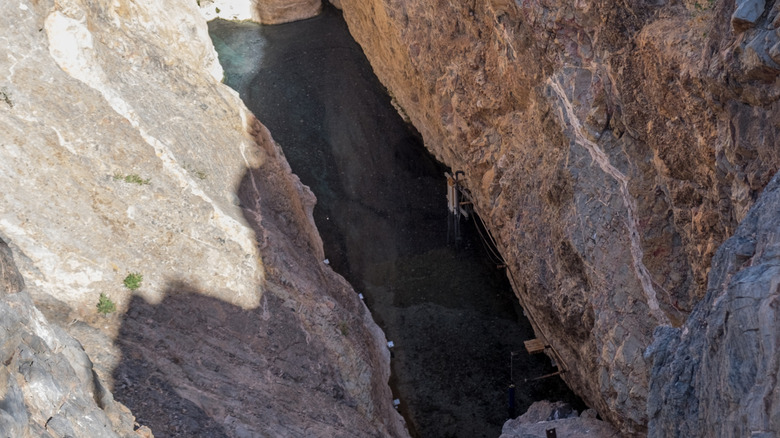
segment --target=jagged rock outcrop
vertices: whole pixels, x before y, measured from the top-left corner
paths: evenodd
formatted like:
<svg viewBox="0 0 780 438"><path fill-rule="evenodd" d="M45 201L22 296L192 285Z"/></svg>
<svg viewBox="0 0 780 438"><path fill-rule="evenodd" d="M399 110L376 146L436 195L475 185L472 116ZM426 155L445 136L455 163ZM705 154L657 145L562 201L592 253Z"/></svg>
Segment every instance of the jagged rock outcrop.
<svg viewBox="0 0 780 438"><path fill-rule="evenodd" d="M267 130L247 111L236 94L221 83L221 70L195 1L153 2L56 0L20 1L0 16L0 34L5 50L0 62L0 236L10 247L33 302L23 300L23 292L9 296L15 319L44 323L37 309L82 342L100 381L134 411L138 421L160 436L339 436L405 436L403 422L391 404L387 342L352 289L323 262L322 245L311 218L314 198L293 174ZM88 360L71 340L51 342L21 335L21 348L1 370L16 377L30 353L69 358L87 370ZM48 423L60 435L66 435L70 417L92 413L92 405L76 403ZM105 317L95 314L101 292L116 303L118 311ZM99 405L109 394L76 371ZM132 291L122 283L128 272L144 275L139 289ZM13 410L11 427L25 427L19 410ZM108 436L100 433L72 428L75 436ZM28 417L33 435L39 422L37 414ZM52 375L69 372L60 359L61 370L45 370ZM74 387L62 388L62 393L81 397ZM14 386L3 396L18 397Z"/></svg>
<svg viewBox="0 0 780 438"><path fill-rule="evenodd" d="M81 345L61 328L51 324L34 306L24 287L22 276L18 272L6 243L0 240L0 326L3 336L0 342L0 354L3 366L0 370L0 396L3 401L0 405L0 437L56 437L69 436L132 437L147 436L148 429L139 427L135 433L134 419L127 408L115 401L103 382L95 373L90 360Z"/></svg>
<svg viewBox="0 0 780 438"><path fill-rule="evenodd" d="M780 166L777 43L780 5L774 1L611 1L497 0L473 3L378 0L340 0L351 31L403 112L422 134L427 147L446 165L465 172L465 184L478 212L488 224L506 261L516 292L540 337L553 347L566 371L565 380L595 409L625 433L641 435L647 431L646 405L652 364L643 354L652 341L656 326L680 326L703 295L714 252L746 216L759 193Z"/></svg>
<svg viewBox="0 0 780 438"><path fill-rule="evenodd" d="M648 351L648 356L654 361L648 405L651 437L719 436L780 437L780 353L778 304L780 300L780 234L780 173L767 187L733 236L724 243L714 257L706 296L698 305L688 321L680 328L660 328L656 330L655 341Z"/></svg>
<svg viewBox="0 0 780 438"><path fill-rule="evenodd" d="M199 0L198 4L204 16L209 21L216 18L221 18L227 20L250 20L265 24L280 24L310 18L319 14L322 9L322 0Z"/></svg>
<svg viewBox="0 0 780 438"><path fill-rule="evenodd" d="M552 403L544 401L534 403L527 412L515 419L508 420L503 427L500 438L544 438L548 437L547 431L553 429L557 435L563 437L581 437L604 438L613 437L618 434L610 424L597 419L595 411L589 409L578 415L577 411L564 403Z"/></svg>

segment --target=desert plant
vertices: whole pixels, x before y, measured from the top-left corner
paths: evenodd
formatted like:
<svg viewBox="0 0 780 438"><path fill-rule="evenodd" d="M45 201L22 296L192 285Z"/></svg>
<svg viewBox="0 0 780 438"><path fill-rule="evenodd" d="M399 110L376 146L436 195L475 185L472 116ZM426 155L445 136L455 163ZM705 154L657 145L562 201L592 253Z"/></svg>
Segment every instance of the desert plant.
<svg viewBox="0 0 780 438"><path fill-rule="evenodd" d="M146 185L150 184L150 179L144 179L139 176L140 175L135 174L132 174L125 176L124 180L126 181L124 182L132 183L140 185Z"/></svg>
<svg viewBox="0 0 780 438"><path fill-rule="evenodd" d="M107 296L103 293L101 293L98 302L96 306L99 313L106 315L115 311L116 311L116 306L114 302Z"/></svg>
<svg viewBox="0 0 780 438"><path fill-rule="evenodd" d="M184 164L184 168L188 173L192 174L201 180L204 180L208 178L208 173L193 166L189 164Z"/></svg>
<svg viewBox="0 0 780 438"><path fill-rule="evenodd" d="M128 274L123 281L124 286L131 290L135 290L140 287L143 280L143 275L137 272L133 272Z"/></svg>
<svg viewBox="0 0 780 438"><path fill-rule="evenodd" d="M116 172L113 176L114 180L122 181L139 185L147 185L151 183L151 179L145 179L137 174L133 174L123 175L122 173Z"/></svg>

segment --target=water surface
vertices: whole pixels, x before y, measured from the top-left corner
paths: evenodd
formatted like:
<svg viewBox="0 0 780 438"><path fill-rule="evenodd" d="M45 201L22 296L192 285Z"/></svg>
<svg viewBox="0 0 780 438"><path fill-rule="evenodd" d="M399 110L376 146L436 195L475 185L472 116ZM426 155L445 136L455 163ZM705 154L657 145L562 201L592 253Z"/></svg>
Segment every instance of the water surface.
<svg viewBox="0 0 780 438"><path fill-rule="evenodd" d="M517 411L521 412L537 399L573 399L559 378L521 385L523 377L534 377L554 371L545 355L527 356L521 342L535 336L524 318L503 272L489 259L473 226L464 222L461 243L456 247L448 238L445 169L425 151L418 134L398 116L384 87L378 82L359 46L353 41L339 12L328 6L321 16L300 22L271 26L214 21L208 26L226 73L225 83L234 88L280 144L294 172L312 189L318 199L314 214L331 266L363 293L376 321L394 343L391 384L412 434L421 437L497 437L508 414L507 387L510 382L510 352L520 352L514 361L514 380L518 384Z"/></svg>

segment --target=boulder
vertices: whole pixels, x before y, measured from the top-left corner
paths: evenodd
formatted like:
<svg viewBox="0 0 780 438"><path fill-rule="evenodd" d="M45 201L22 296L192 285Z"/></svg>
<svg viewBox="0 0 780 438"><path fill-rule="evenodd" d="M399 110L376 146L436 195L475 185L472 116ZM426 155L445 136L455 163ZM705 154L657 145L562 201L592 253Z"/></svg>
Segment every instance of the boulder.
<svg viewBox="0 0 780 438"><path fill-rule="evenodd" d="M602 438L614 437L618 432L608 423L597 419L594 411L590 410L583 412L581 416L570 406L560 402L552 403L545 401L533 403L526 413L516 419L508 420L503 427L500 438L549 438L548 431L555 430L556 436L565 437L597 437Z"/></svg>

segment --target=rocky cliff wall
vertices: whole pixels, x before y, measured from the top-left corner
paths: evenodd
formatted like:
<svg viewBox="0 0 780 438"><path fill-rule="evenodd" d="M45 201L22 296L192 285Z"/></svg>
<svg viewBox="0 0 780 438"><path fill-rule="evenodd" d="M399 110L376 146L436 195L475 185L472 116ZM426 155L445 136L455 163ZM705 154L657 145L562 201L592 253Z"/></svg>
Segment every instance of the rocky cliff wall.
<svg viewBox="0 0 780 438"><path fill-rule="evenodd" d="M136 437L149 436L147 428L138 427L128 409L115 401L102 380L95 373L91 362L81 345L61 328L50 323L33 304L7 245L0 239L0 323L3 333L0 348L3 366L0 370L0 391L3 401L0 411L0 435L19 438L73 436Z"/></svg>
<svg viewBox="0 0 780 438"><path fill-rule="evenodd" d="M659 327L656 331L655 341L646 354L654 361L648 405L651 437L713 436L750 436L769 437L780 436L780 388L777 383L780 372L780 352L778 348L778 307L780 295L780 244L778 240L780 224L780 175L779 173L764 190L758 201L739 226L735 234L722 245L714 258L706 295L682 328Z"/></svg>
<svg viewBox="0 0 780 438"><path fill-rule="evenodd" d="M627 434L645 434L648 420L646 407L652 362L642 354L651 343L656 326L680 326L704 294L714 252L743 219L780 164L778 94L778 9L776 1L612 1L496 0L481 2L438 2L382 0L340 0L351 31L401 109L422 134L429 149L454 170L464 170L466 189L495 237L518 295L539 336L552 346L566 372L565 379L593 407Z"/></svg>
<svg viewBox="0 0 780 438"><path fill-rule="evenodd" d="M32 354L52 354L54 365L67 367L61 356L85 366L74 371L82 383L60 389L61 395L93 395L99 408L105 395L88 377L93 368L97 378L159 436L380 436L405 436L388 387L389 359L384 337L353 290L323 262L322 246L311 218L314 198L293 174L267 130L245 108L235 93L219 82L222 73L195 1L149 2L60 0L22 1L9 6L0 19L0 39L5 49L0 59L0 238L9 245L32 302L19 292L3 299L16 321L30 321L35 336L4 330L5 359L2 372L21 385L35 385L23 366ZM68 419L47 420L47 413L24 415L17 388L9 382L0 388L0 396L17 404L1 406L4 427L56 435L109 436L87 430L67 430ZM49 321L59 324L82 343L94 367L72 339L50 341L35 303ZM60 413L71 419L95 411L97 422L108 425L97 407L79 402ZM103 317L95 310L101 292L115 302L119 311ZM122 284L129 272L143 274L141 286L133 292ZM33 368L33 378L50 379Z"/></svg>

